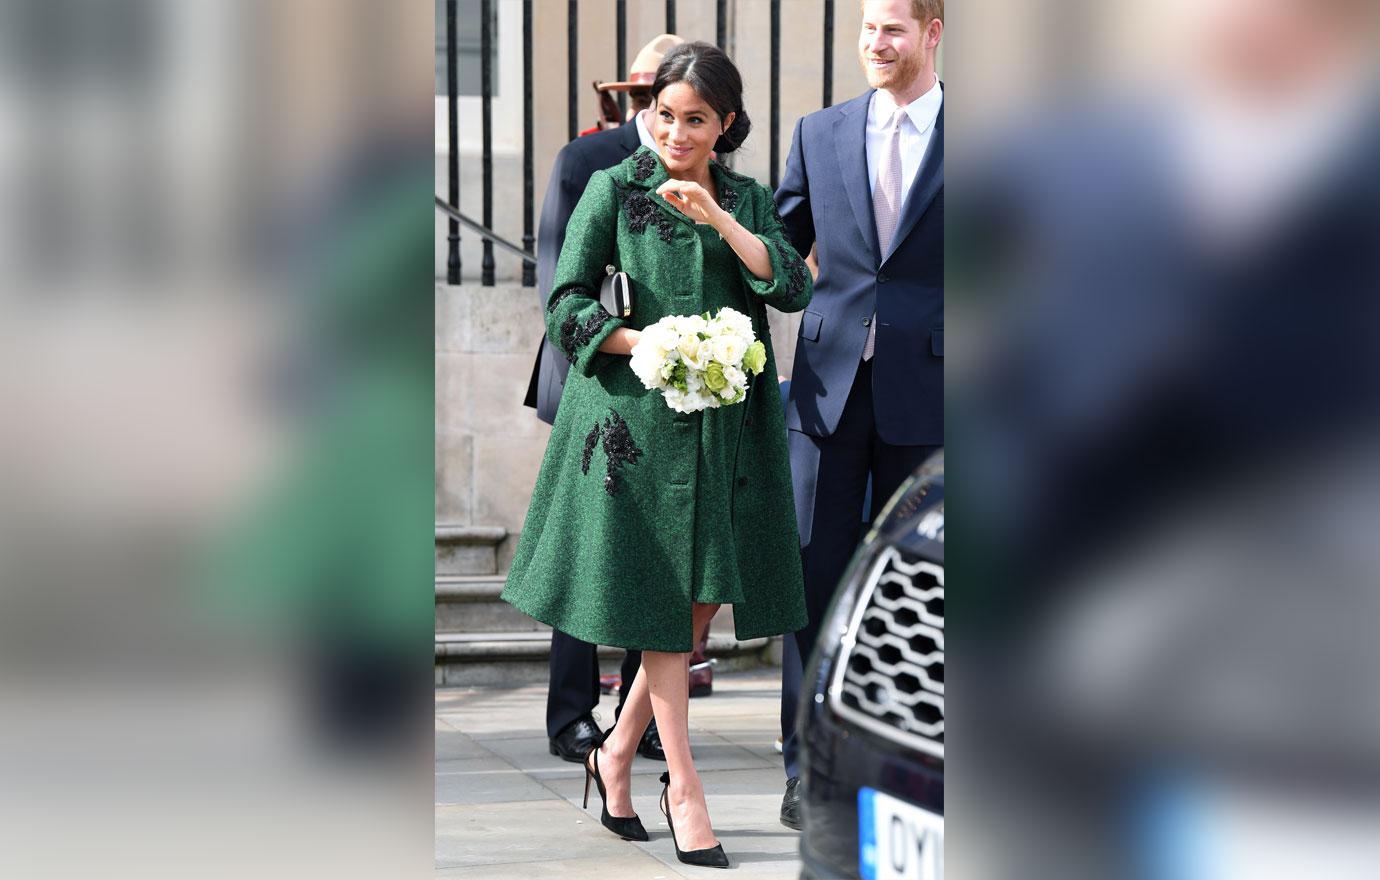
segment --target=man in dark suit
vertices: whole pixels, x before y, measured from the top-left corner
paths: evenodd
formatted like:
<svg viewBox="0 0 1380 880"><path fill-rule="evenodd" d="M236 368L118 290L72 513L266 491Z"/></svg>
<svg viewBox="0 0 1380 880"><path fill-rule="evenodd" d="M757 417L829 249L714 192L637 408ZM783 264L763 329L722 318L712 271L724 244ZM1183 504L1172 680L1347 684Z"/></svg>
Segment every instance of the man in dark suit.
<svg viewBox="0 0 1380 880"><path fill-rule="evenodd" d="M935 56L943 31L943 0L865 0L859 44L860 59L872 90L850 101L809 115L797 122L785 173L775 199L789 238L803 255L814 249L819 270L813 302L802 315L787 412L809 621L786 651L783 672L782 732L787 784L780 817L788 827L800 828L795 722L801 662L808 662L824 612L861 535L862 523L876 515L905 477L943 444L943 92L935 70ZM869 477L872 483L871 510L862 510Z"/></svg>
<svg viewBox="0 0 1380 880"><path fill-rule="evenodd" d="M616 165L643 145L656 149L647 126L646 111L650 104L650 87L663 54L683 40L665 33L645 46L633 61L627 82L600 84L600 90L627 90L630 100L630 118L622 125L576 138L561 149L555 159L540 218L537 255L538 297L544 312L569 219L593 172ZM599 699L599 670L595 646L553 629L546 719L551 753L571 762L580 762L602 734L591 714ZM538 418L553 424L570 365L564 356L543 338L525 403L537 410ZM620 710L640 665L641 652L628 651L621 668ZM644 736L638 752L647 758L665 760L654 721Z"/></svg>

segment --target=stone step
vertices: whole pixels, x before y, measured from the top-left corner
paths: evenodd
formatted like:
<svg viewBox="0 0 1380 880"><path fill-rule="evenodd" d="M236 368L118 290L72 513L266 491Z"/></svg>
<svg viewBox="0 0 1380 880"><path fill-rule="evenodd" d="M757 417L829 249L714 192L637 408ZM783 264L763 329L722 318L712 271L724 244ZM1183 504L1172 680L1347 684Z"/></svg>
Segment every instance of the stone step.
<svg viewBox="0 0 1380 880"><path fill-rule="evenodd" d="M499 598L504 585L504 577L496 575L473 576L438 576L436 580L436 610L435 627L437 632L464 633L549 632L549 628Z"/></svg>
<svg viewBox="0 0 1380 880"><path fill-rule="evenodd" d="M477 633L436 633L436 686L510 686L543 682L549 680L550 628L537 632ZM731 634L714 633L712 627L706 653L719 671L735 671L780 664L780 638L764 638L739 641ZM597 653L602 673L617 672L625 653L621 648L599 646Z"/></svg>
<svg viewBox="0 0 1380 880"><path fill-rule="evenodd" d="M438 575L450 576L455 575L494 575L498 572L497 547L507 536L507 530L502 527L446 524L438 523L435 527L435 570Z"/></svg>

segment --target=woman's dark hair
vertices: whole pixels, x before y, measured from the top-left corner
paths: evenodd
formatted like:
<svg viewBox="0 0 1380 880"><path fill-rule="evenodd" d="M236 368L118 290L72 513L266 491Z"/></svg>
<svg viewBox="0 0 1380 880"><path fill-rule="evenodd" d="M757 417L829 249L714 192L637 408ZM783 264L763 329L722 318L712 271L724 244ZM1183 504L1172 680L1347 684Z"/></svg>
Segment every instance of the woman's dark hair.
<svg viewBox="0 0 1380 880"><path fill-rule="evenodd" d="M750 132L751 124L742 104L742 79L737 68L724 52L712 44L697 41L678 45L667 52L657 70L651 89L652 100L656 101L661 91L672 83L685 82L724 120L730 113L736 114L732 124L717 140L714 147L716 153L727 153L739 148Z"/></svg>

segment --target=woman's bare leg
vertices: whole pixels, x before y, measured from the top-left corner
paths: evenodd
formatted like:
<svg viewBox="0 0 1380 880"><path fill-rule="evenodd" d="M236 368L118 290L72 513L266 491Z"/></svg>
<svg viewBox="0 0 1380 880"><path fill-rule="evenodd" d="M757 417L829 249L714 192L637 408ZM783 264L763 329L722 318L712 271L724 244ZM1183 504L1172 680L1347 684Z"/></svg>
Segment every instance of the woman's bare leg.
<svg viewBox="0 0 1380 880"><path fill-rule="evenodd" d="M652 717L652 706L649 696L645 659L634 680L612 733L599 751L598 762L600 773L606 787L610 815L625 818L635 815L631 800L631 769L638 745Z"/></svg>
<svg viewBox="0 0 1380 880"><path fill-rule="evenodd" d="M659 733L672 781L671 790L672 816L678 830L684 825L686 831L676 831L682 850L710 847L715 843L698 777L690 757L688 734L688 667L690 654L643 651L643 660L613 732L599 751L598 764L607 791L609 813L617 818L634 816L631 798L631 768L638 744L655 711ZM693 633L702 633L720 606L698 604L693 606ZM667 723L675 731L668 742ZM676 759L672 758L672 749L678 749Z"/></svg>
<svg viewBox="0 0 1380 880"><path fill-rule="evenodd" d="M679 848L687 851L713 847L717 842L709 819L702 786L691 755L688 726L688 673L689 653L644 652L643 661L651 703L666 756L670 777L669 806ZM698 605L694 606L694 633L699 633L717 610L718 605Z"/></svg>

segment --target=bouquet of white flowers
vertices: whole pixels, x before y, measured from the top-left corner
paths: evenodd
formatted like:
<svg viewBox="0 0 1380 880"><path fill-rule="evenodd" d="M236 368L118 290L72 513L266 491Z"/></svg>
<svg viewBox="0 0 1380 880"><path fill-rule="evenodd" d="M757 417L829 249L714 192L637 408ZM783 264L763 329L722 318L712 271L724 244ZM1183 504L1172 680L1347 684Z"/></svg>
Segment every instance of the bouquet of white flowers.
<svg viewBox="0 0 1380 880"><path fill-rule="evenodd" d="M738 403L745 399L749 376L760 374L765 367L766 353L764 344L755 338L750 317L730 308L723 308L712 319L709 315L669 316L644 329L631 354L631 367L646 388L661 391L668 406L678 412L689 413Z"/></svg>

